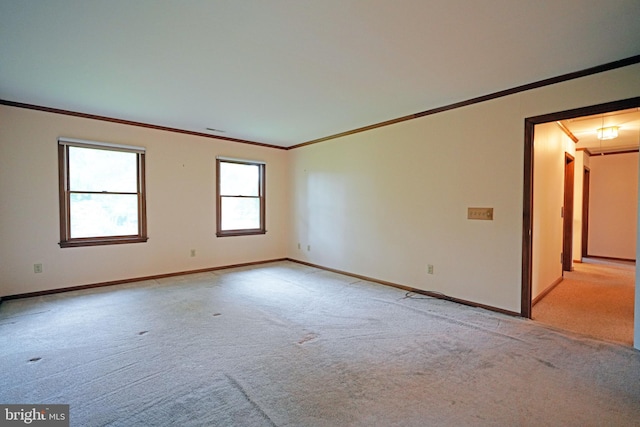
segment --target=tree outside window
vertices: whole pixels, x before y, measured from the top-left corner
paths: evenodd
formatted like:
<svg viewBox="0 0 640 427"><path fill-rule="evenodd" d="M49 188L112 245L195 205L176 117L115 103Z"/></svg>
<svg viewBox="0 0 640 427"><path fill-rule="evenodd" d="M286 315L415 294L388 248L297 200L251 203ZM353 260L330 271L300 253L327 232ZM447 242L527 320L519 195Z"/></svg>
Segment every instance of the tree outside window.
<svg viewBox="0 0 640 427"><path fill-rule="evenodd" d="M60 138L59 142L60 188L61 247L85 246L109 244L143 242L147 240L144 182L144 148Z"/></svg>
<svg viewBox="0 0 640 427"><path fill-rule="evenodd" d="M217 178L217 237L256 234L266 234L265 223L265 164L260 162L218 158L216 162Z"/></svg>

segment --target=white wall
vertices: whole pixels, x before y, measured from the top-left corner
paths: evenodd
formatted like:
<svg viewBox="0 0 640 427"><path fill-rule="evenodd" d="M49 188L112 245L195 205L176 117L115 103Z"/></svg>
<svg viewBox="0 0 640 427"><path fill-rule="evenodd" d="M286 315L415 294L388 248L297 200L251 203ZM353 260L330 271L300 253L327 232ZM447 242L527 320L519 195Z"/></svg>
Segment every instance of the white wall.
<svg viewBox="0 0 640 427"><path fill-rule="evenodd" d="M337 269L475 301L510 308L517 304L518 292L504 292L510 285L509 277L518 275L520 254L514 251L505 252L499 247L517 245L521 227L522 181L509 179L522 171L522 164L508 161L522 149L518 145L494 137L505 130L504 117L515 118L510 104L494 101L493 106L494 116L486 116L479 105L407 122L295 150L291 153L295 203L294 218L293 257ZM494 207L494 221L467 221L467 207ZM492 277L495 292L487 292L484 283L486 277ZM516 131L516 120L506 120L508 130ZM427 264L434 264L434 275L427 275ZM515 195L519 202L514 204L510 195ZM496 260L500 254L504 256L496 267ZM294 250L299 241L303 251ZM304 250L309 244L312 251Z"/></svg>
<svg viewBox="0 0 640 427"><path fill-rule="evenodd" d="M291 257L328 267L426 290L438 291L451 296L512 311L519 312L521 287L524 126L524 118L633 97L640 95L640 65L634 65L461 108L300 148L290 151L293 212L289 251ZM466 209L471 206L494 207L495 221L472 221L466 219ZM427 264L434 264L434 275L427 274Z"/></svg>
<svg viewBox="0 0 640 427"><path fill-rule="evenodd" d="M575 157L575 143L553 122L535 126L534 144L533 213L532 283L532 299L536 298L543 291L558 281L562 276L562 265L560 255L563 250L563 219L560 213L564 203L564 184L565 152Z"/></svg>
<svg viewBox="0 0 640 427"><path fill-rule="evenodd" d="M591 177L590 198L588 255L598 256L627 259L635 259L636 249L637 211L638 177L638 153L631 153L596 156L592 156L590 160Z"/></svg>
<svg viewBox="0 0 640 427"><path fill-rule="evenodd" d="M0 237L0 296L18 294L88 284L286 257L289 216L289 202L287 190L288 166L286 151L275 149L49 113L4 106L0 106ZM61 249L58 245L59 233L57 140L61 136L143 146L147 147L146 164L147 212L149 241L145 243ZM216 238L215 233L215 155L228 156L266 161L267 235ZM33 263L43 263L43 274L34 274ZM196 249L196 257L190 257L190 249Z"/></svg>

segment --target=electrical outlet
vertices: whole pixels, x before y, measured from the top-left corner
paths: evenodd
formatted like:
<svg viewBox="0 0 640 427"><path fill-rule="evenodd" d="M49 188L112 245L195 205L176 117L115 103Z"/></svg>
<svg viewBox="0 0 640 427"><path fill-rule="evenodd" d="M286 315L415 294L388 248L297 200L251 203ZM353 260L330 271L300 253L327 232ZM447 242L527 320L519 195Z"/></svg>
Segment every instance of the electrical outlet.
<svg viewBox="0 0 640 427"><path fill-rule="evenodd" d="M310 245L307 245L307 251L310 251Z"/></svg>
<svg viewBox="0 0 640 427"><path fill-rule="evenodd" d="M434 266L432 265L428 265L427 268L427 273L433 275L434 273Z"/></svg>
<svg viewBox="0 0 640 427"><path fill-rule="evenodd" d="M301 247L301 244L299 243L298 242L297 247L300 251Z"/></svg>
<svg viewBox="0 0 640 427"><path fill-rule="evenodd" d="M41 263L37 263L35 264L34 265L34 273L42 273L43 271L43 267Z"/></svg>
<svg viewBox="0 0 640 427"><path fill-rule="evenodd" d="M191 249L190 251L190 255L191 257L195 257L196 255L196 251L195 249Z"/></svg>

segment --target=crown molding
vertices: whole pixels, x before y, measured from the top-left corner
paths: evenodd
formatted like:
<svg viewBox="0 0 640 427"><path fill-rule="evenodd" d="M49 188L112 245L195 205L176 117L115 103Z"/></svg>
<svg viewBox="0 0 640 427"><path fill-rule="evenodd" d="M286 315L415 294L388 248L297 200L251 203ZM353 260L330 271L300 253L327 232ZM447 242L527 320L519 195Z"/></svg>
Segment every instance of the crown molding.
<svg viewBox="0 0 640 427"><path fill-rule="evenodd" d="M278 149L286 149L286 147L246 140L221 136L192 131L170 127L157 125L141 122L127 120L110 117L79 112L49 107L0 99L0 105L4 105L8 106L64 115L108 122L152 129L189 135L227 141L233 142L260 146Z"/></svg>
<svg viewBox="0 0 640 427"><path fill-rule="evenodd" d="M287 148L288 150L302 147L374 129L402 122L459 108L503 97L510 95L567 81L640 63L640 55L636 55L631 57L578 71L565 74L556 77L550 78L485 95L467 100L454 103L386 121L355 129L298 144Z"/></svg>

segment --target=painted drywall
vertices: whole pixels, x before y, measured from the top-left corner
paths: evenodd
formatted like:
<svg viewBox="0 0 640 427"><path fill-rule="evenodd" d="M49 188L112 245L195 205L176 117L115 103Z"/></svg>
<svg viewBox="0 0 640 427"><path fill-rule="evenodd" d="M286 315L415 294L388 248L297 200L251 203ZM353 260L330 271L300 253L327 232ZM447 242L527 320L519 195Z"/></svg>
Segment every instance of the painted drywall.
<svg viewBox="0 0 640 427"><path fill-rule="evenodd" d="M635 65L497 99L300 148L290 151L290 177L293 212L289 251L290 257L328 267L425 290L441 292L447 295L520 313L522 251L524 128L525 118L627 98L640 95L640 65ZM467 207L494 207L494 221L467 220ZM434 274L427 274L428 264L434 265Z"/></svg>
<svg viewBox="0 0 640 427"><path fill-rule="evenodd" d="M485 117L480 105L395 125L292 151L292 168L294 188L294 249L299 242L302 250L294 250L291 256L321 265L426 290L443 293L481 303L490 303L511 308L516 304L508 293L489 295L483 285L483 277L494 276L498 289L508 287L509 276L517 276L519 254L511 252L495 266L501 252L495 243L508 245L512 234L517 236L522 223L521 208L509 201L509 195L522 190L522 180L510 180L523 166L509 161L521 148L507 141L492 138L502 131L504 125L498 117ZM494 207L494 221L467 220L467 207ZM513 116L513 109L499 102L494 102L494 111L501 116ZM427 274L429 264L434 266L433 274Z"/></svg>
<svg viewBox="0 0 640 427"><path fill-rule="evenodd" d="M591 179L590 196L588 247L588 254L592 256L598 256L627 259L635 259L636 249L638 179L638 153L632 153L592 156L590 160Z"/></svg>
<svg viewBox="0 0 640 427"><path fill-rule="evenodd" d="M286 257L289 204L287 191L288 167L286 151L276 149L49 113L4 106L0 108L0 296L19 294L68 287ZM57 140L59 136L142 146L147 148L146 161L147 216L149 241L145 243L61 249L58 245L59 236ZM215 231L215 155L266 161L267 235L216 238ZM33 263L43 263L43 273L34 274ZM190 257L190 249L196 249L196 257Z"/></svg>
<svg viewBox="0 0 640 427"><path fill-rule="evenodd" d="M564 182L565 152L575 157L575 145L554 122L534 126L534 150L533 207L533 221L532 280L532 298L535 299L538 295L562 278L562 265L560 255L563 250L563 219L561 215L564 202Z"/></svg>

